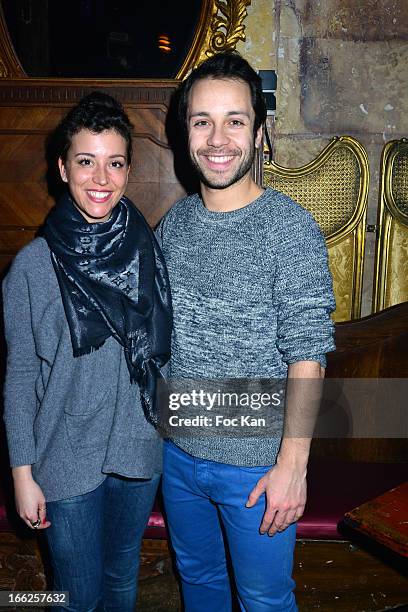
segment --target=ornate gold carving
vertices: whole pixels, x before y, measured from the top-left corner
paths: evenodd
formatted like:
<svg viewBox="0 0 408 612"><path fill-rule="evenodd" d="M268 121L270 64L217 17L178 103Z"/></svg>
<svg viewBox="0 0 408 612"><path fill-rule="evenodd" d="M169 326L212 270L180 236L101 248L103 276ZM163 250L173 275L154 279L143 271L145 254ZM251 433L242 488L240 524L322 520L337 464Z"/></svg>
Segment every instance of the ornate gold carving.
<svg viewBox="0 0 408 612"><path fill-rule="evenodd" d="M381 159L378 222L379 231L376 248L373 299L373 311L377 312L383 309L408 300L408 155L408 140L404 139L390 141L384 146Z"/></svg>
<svg viewBox="0 0 408 612"><path fill-rule="evenodd" d="M336 310L333 317L335 322L346 321L352 318L351 297L353 293L354 269L354 238L352 234L344 239L341 243L329 247L329 264L333 279L333 287L336 299Z"/></svg>
<svg viewBox="0 0 408 612"><path fill-rule="evenodd" d="M388 253L387 278L388 281L385 288L385 308L408 300L408 227L396 220L392 225L389 237Z"/></svg>
<svg viewBox="0 0 408 612"><path fill-rule="evenodd" d="M213 16L210 28L211 33L208 45L208 49L203 49L200 55L199 62L206 57L210 57L216 53L222 51L235 49L236 45L239 40L245 41L245 31L243 21L247 14L246 8L250 3L251 0L215 0L215 6L217 11Z"/></svg>
<svg viewBox="0 0 408 612"><path fill-rule="evenodd" d="M290 196L312 213L325 235L329 253L329 261L332 272L337 306L334 315L335 322L358 318L361 312L362 282L369 171L367 154L363 146L351 136L335 137L313 161L299 168L285 168L273 162L264 164L264 183Z"/></svg>
<svg viewBox="0 0 408 612"><path fill-rule="evenodd" d="M219 52L229 50L234 50L239 40L245 41L245 28L243 22L247 14L246 7L251 4L251 0L203 0L202 9L200 20L192 46L188 55L177 75L176 78L181 79L185 78L189 72L207 58Z"/></svg>

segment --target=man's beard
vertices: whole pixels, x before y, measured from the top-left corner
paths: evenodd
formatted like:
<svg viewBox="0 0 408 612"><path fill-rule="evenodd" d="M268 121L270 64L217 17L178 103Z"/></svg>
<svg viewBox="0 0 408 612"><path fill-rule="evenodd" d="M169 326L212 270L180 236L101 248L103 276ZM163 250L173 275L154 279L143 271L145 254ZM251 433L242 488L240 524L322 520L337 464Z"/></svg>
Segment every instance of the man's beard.
<svg viewBox="0 0 408 612"><path fill-rule="evenodd" d="M201 183L210 188L215 189L224 189L240 181L251 169L255 156L255 147L253 147L249 155L242 158L240 163L233 174L227 177L222 177L222 172L218 175L215 171L208 170L205 172L199 164L196 158L190 154L190 160L196 172ZM205 154L210 154L214 155L214 151L210 152L205 152ZM208 177L206 173L206 172L208 172Z"/></svg>

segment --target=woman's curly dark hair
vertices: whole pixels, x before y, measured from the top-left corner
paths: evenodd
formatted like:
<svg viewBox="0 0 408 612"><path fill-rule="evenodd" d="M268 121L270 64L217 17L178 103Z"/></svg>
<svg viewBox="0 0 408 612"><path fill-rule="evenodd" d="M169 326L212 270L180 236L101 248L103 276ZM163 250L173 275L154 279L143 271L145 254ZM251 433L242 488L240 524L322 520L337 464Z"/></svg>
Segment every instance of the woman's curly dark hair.
<svg viewBox="0 0 408 612"><path fill-rule="evenodd" d="M124 138L126 142L127 152L127 163L130 164L132 155L132 140L131 133L133 127L121 103L111 96L101 91L94 91L81 99L78 104L73 107L61 121L56 128L54 135L55 154L65 163L68 151L71 145L73 136L83 129L86 129L94 133L99 133L105 130L114 130Z"/></svg>

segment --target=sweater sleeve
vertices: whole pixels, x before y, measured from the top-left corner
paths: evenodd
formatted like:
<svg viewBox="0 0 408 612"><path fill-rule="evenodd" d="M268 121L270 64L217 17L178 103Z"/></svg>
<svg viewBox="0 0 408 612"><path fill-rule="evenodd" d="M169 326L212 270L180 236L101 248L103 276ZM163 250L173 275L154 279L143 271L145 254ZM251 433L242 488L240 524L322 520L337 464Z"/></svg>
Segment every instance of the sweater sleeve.
<svg viewBox="0 0 408 612"><path fill-rule="evenodd" d="M18 255L3 283L3 299L5 334L7 345L7 366L4 390L4 414L11 467L36 463L36 453L33 426L37 408L37 399L35 389L36 380L40 372L40 360L36 353L32 326L29 289L27 275Z"/></svg>
<svg viewBox="0 0 408 612"><path fill-rule="evenodd" d="M330 318L330 314L335 308L335 301L332 286L332 279L328 264L327 251L324 238L317 224L309 213L301 210L301 215L288 220L284 238L280 243L281 254L277 259L277 272L274 285L274 300L278 315L277 342L278 348L282 355L283 361L289 364L301 361L318 361L324 368L326 364L325 353L335 350L334 337L334 325Z"/></svg>

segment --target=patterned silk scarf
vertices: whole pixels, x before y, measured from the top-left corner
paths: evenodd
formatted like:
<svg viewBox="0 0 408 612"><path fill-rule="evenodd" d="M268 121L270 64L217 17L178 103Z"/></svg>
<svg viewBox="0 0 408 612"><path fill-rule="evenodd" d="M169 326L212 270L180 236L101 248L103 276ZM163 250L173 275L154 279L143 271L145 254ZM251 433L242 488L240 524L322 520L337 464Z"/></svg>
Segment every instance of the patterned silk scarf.
<svg viewBox="0 0 408 612"><path fill-rule="evenodd" d="M147 418L154 423L158 420L155 410L156 381L160 374L160 368L169 360L172 322L171 298L168 275L163 256L152 232L143 216L126 197L122 197L113 210L109 220L102 223L88 223L74 205L69 194L64 194L46 220L44 231L61 291L63 303L70 330L74 356L78 357L100 348L107 338L112 336L123 346L131 380L139 385L144 410Z"/></svg>

